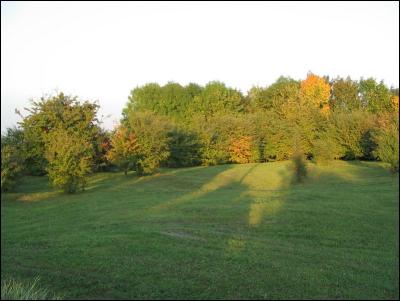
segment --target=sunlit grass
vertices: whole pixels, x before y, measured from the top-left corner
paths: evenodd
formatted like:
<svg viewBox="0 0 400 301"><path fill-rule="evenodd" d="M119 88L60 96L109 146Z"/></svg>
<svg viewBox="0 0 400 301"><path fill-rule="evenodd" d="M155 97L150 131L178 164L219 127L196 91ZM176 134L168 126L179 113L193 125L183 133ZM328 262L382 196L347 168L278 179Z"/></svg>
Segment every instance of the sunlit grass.
<svg viewBox="0 0 400 301"><path fill-rule="evenodd" d="M46 288L70 299L295 299L397 299L399 294L398 245L398 176L391 175L384 165L374 162L339 162L318 166L309 164L309 178L302 184L291 185L290 162L168 169L163 169L155 175L138 178L132 173L126 177L121 173L98 173L90 178L87 190L70 196L49 188L47 178L28 177L23 179L18 190L13 193L2 194L2 279L31 279L38 274Z"/></svg>

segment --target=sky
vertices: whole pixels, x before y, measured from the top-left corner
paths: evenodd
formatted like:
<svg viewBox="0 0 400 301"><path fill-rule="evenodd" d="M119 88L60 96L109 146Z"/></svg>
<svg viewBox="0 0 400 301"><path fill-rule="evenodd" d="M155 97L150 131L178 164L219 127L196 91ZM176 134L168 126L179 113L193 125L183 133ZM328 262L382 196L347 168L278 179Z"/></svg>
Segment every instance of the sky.
<svg viewBox="0 0 400 301"><path fill-rule="evenodd" d="M117 124L132 89L149 82L156 82L162 85L172 80L183 85L193 82L203 85L212 80L218 80L245 93L254 85L263 86L270 85L281 75L303 80L309 71L319 75L340 76L350 76L355 79L372 77L383 81L389 86L399 87L399 5L398 1L361 2L141 2L15 2L1 1L1 131L18 123L21 119L15 112L16 107L25 115L24 107L29 107L29 99L35 99L61 91L84 100L98 101L101 107L99 114L105 128L110 129Z"/></svg>

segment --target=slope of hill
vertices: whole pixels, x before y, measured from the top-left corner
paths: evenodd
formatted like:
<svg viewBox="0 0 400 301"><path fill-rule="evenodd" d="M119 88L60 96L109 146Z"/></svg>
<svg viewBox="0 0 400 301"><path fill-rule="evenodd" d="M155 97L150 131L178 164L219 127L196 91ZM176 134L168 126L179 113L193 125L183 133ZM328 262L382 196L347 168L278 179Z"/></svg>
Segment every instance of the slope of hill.
<svg viewBox="0 0 400 301"><path fill-rule="evenodd" d="M328 166L309 165L310 177L304 184L291 184L291 173L287 162L261 164L227 165L163 170L156 175L138 178L132 174L127 177L120 173L103 173L92 175L87 191L73 195L65 195L48 187L46 178L25 177L17 192L2 194L1 211L1 279L29 280L39 275L44 286L68 298L95 299L168 299L291 299L295 298L342 299L394 299L399 297L399 232L399 195L398 176L393 176L379 163L355 162L333 162Z"/></svg>

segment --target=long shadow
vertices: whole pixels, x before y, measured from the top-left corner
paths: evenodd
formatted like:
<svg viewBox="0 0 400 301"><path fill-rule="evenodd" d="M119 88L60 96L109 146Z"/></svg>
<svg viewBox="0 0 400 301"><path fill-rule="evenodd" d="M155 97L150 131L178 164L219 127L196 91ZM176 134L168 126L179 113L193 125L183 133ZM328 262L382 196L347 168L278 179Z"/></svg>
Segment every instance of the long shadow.
<svg viewBox="0 0 400 301"><path fill-rule="evenodd" d="M253 187L248 179L257 176L257 167L265 168L269 164L253 165L240 174L233 167L225 173L218 174L196 191L174 199L168 200L151 213L163 228L162 232L179 239L207 239L218 244L227 258L245 258L255 253L262 258L262 252L268 250L274 255L285 252L293 265L284 268L288 271L300 273L309 268L302 261L313 253L315 261L312 265L321 278L334 278L345 286L346 281L351 281L351 276L343 277L341 273L350 273L351 269L345 266L338 258L368 262L365 255L375 252L387 252L383 246L392 246L393 251L398 247L394 227L397 220L393 217L388 221L385 215L391 210L398 213L398 204L376 191L378 185L382 185L381 189L390 197L393 186L398 189L396 178L389 177L388 171L380 166L362 162L336 162L331 165L319 166L309 163L309 178L302 184L291 184L292 176L287 168L281 169L277 174L281 179L280 184L272 187L268 185ZM319 279L315 279L314 297L324 290L328 291L326 297L335 297L336 283L329 282L318 288ZM171 217L184 214L185 218L174 219L174 223L168 223ZM318 267L329 266L333 270L322 273ZM348 292L344 289L339 291L339 296L345 297ZM282 264L282 257L277 257L278 264ZM381 214L382 218L373 219L376 214ZM384 231L388 235L382 235L379 231ZM248 206L247 213L243 206ZM386 226L381 225L386 220ZM214 186L216 180L219 184ZM301 285L309 285L305 282Z"/></svg>
<svg viewBox="0 0 400 301"><path fill-rule="evenodd" d="M370 274L377 274L377 280L389 278L381 266L394 270L391 259L379 265L390 250L384 249L396 245L393 225L398 215L398 204L385 198L392 196L391 187L398 187L398 181L387 176L387 170L356 162L340 163L321 167L310 164L310 177L305 183L292 185L290 171L284 166L277 170L273 170L273 163L238 165L228 165L170 170L163 170L158 174L141 178L114 174L109 177L100 175L92 179L87 191L81 194L87 210L78 209L88 222L83 226L71 225L71 231L81 231L89 237L93 234L100 234L99 242L109 242L108 235L120 233L127 244L137 237L146 237L145 242L155 244L148 246L147 253L155 252L155 256L164 256L157 253L157 240L167 251L171 244L183 247L174 251L184 254L184 248L194 252L192 261L199 267L215 271L221 269L222 273L206 274L210 284L209 291L215 291L214 298L246 298L251 291L265 287L266 295L254 293L255 299L293 297L288 289L286 295L279 283L302 287L298 297L303 298L321 297L346 299L350 284L363 290L363 275L357 276L354 271L359 271L358 263ZM117 259L111 271L118 270L119 279L129 278L132 271L120 265ZM221 295L219 288L224 280L231 295ZM181 277L192 276L182 265L173 268L183 273ZM75 254L86 256L89 251L75 249ZM377 184L382 185L382 193L373 192ZM128 291L133 289L122 281L120 286ZM197 258L196 254L208 254L211 258ZM235 275L244 274L242 282L238 282ZM102 224L97 228L91 228L92 223ZM385 283L379 283L386 289L392 289ZM394 215L387 219L387 213L392 211ZM122 248L119 260L124 260ZM377 269L369 262L377 262ZM342 171L350 168L348 174ZM104 249L114 247L106 245ZM202 253L196 250L207 250Z"/></svg>

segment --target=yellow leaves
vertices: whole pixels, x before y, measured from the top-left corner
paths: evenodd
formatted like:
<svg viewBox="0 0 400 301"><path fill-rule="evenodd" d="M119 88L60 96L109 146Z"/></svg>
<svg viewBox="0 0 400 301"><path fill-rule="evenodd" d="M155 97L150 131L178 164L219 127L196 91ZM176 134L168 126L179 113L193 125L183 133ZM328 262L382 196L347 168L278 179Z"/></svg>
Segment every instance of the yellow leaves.
<svg viewBox="0 0 400 301"><path fill-rule="evenodd" d="M230 155L230 160L235 163L248 163L250 162L251 154L251 137L247 136L241 136L243 137L235 138L231 139L231 142L228 148Z"/></svg>
<svg viewBox="0 0 400 301"><path fill-rule="evenodd" d="M320 112L323 114L321 115L327 116L329 115L331 111L330 108L329 104L324 104L321 109Z"/></svg>
<svg viewBox="0 0 400 301"><path fill-rule="evenodd" d="M399 112L399 96L395 95L391 96L391 103L393 108L395 112Z"/></svg>
<svg viewBox="0 0 400 301"><path fill-rule="evenodd" d="M111 139L111 144L112 148L107 154L106 156L109 161L114 162L121 160L125 160L129 157L133 155L138 148L137 138L134 133L129 133L129 131L125 126L120 126L115 133Z"/></svg>
<svg viewBox="0 0 400 301"><path fill-rule="evenodd" d="M321 108L325 111L329 110L329 108L325 107L328 103L330 95L330 85L322 78L318 76L313 74L309 74L306 79L301 82L300 91L300 102L307 104L311 104Z"/></svg>

